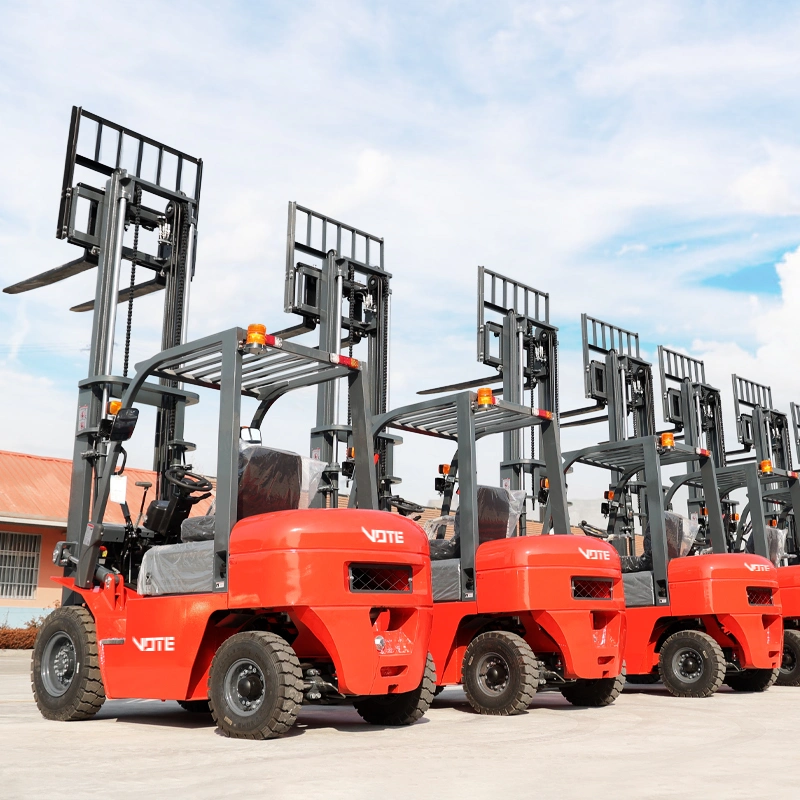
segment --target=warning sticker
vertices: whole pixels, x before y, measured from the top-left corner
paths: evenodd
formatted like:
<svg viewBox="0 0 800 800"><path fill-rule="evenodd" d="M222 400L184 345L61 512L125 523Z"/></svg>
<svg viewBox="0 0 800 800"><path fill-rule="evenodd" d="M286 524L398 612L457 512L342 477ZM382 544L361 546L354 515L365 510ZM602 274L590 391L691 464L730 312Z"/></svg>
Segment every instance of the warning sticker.
<svg viewBox="0 0 800 800"><path fill-rule="evenodd" d="M88 415L89 405L83 405L79 407L78 414L78 421L77 428L78 432L86 430L88 426Z"/></svg>

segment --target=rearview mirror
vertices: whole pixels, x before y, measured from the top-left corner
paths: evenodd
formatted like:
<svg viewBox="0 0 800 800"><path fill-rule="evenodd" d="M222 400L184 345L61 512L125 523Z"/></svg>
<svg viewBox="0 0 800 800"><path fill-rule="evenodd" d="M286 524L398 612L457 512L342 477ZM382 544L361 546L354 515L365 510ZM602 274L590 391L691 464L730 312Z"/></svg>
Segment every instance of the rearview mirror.
<svg viewBox="0 0 800 800"><path fill-rule="evenodd" d="M121 442L129 440L133 434L138 420L139 410L135 408L129 408L125 409L120 409L114 418L109 437L109 440L113 442Z"/></svg>
<svg viewBox="0 0 800 800"><path fill-rule="evenodd" d="M242 426L240 430L240 439L247 444L256 445L261 445L262 443L261 429L257 428Z"/></svg>

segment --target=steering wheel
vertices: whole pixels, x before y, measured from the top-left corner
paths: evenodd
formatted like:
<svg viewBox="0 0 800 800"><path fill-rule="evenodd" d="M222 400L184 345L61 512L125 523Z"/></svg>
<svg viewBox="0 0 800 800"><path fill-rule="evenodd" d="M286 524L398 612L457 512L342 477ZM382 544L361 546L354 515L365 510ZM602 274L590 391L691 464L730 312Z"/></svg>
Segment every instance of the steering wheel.
<svg viewBox="0 0 800 800"><path fill-rule="evenodd" d="M191 495L197 493L210 493L213 488L212 483L205 477L195 473L188 471L179 466L170 468L163 473L166 480L187 495ZM194 499L199 500L204 498L199 497Z"/></svg>

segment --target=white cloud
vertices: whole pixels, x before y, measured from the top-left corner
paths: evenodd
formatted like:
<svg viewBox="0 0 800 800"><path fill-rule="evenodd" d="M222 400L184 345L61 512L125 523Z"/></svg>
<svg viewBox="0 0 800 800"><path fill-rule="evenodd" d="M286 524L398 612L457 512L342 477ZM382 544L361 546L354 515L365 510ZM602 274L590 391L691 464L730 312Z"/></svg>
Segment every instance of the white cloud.
<svg viewBox="0 0 800 800"><path fill-rule="evenodd" d="M387 267L393 274L393 402L411 402L416 389L487 373L474 357L475 267L479 262L550 292L553 320L564 329L562 376L566 406L583 404L576 325L583 310L640 332L645 341L702 342L709 360L727 364L759 347L759 367L787 397L795 384L762 331L765 321L790 318L796 291L790 260L781 268L783 299L735 294L703 286L702 279L796 248L796 234L777 224L796 210L800 173L795 152L798 20L789 13L739 18L724 4L654 3L508 3L468 7L448 2L379 7L361 2L213 7L177 2L169 6L144 0L124 21L125 37L137 46L116 48L99 73L96 55L118 40L122 12L112 4L65 2L43 14L25 2L7 2L0 37L0 144L9 157L0 162L0 279L5 285L73 258L76 253L53 238L69 107L74 102L205 159L197 276L192 292L191 335L263 319L273 330L291 323L282 312L286 201L293 199L386 238ZM89 273L54 287L0 300L0 342L17 356L13 372L32 393L45 374L68 408L63 436L52 443L57 455L69 455L75 382L84 375L90 319L65 309L92 296L94 275ZM158 346L159 295L136 302L134 354L137 360ZM309 420L294 412L280 431L282 445L303 449ZM17 390L2 401L32 428L37 414ZM431 487L408 462L406 486L416 499L427 500ZM72 356L32 349L43 328ZM570 431L574 442L601 428ZM2 440L27 449L16 433ZM199 425L201 448L213 442ZM63 31L81 29L74 41Z"/></svg>

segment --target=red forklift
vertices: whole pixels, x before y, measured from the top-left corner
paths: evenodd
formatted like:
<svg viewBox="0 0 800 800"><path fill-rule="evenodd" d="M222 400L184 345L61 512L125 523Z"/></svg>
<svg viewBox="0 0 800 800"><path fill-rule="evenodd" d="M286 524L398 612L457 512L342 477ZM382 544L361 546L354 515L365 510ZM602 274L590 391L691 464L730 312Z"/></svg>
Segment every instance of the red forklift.
<svg viewBox="0 0 800 800"><path fill-rule="evenodd" d="M238 440L241 396L282 396L293 389L343 377L349 381L356 445L368 452L363 372L352 359L305 348L264 334L262 325L236 328L167 350L139 365L108 430L108 449L90 520L80 542L60 542L54 562L75 573L58 580L80 600L49 615L36 640L31 677L37 703L45 718L68 720L93 716L106 697L176 700L189 710L210 710L220 730L228 736L261 739L283 735L293 726L301 703L353 698L357 711L372 724L403 725L421 718L434 695L434 669L427 648L432 619L428 541L416 523L380 511L298 509L300 457L257 447L242 461ZM164 472L170 498L151 501L142 526L134 525L128 512L122 530L103 522L112 485L125 477L118 463L138 415L134 403L159 390L152 378L217 389L220 393L219 446L215 513L206 526L189 516L192 505L211 490L210 481L179 464ZM367 510L377 497L374 470L357 468L360 502Z"/></svg>
<svg viewBox="0 0 800 800"><path fill-rule="evenodd" d="M63 605L47 618L36 639L32 662L32 688L39 710L47 719L78 720L94 716L107 697L174 700L189 711L210 711L221 731L228 736L261 739L282 735L292 727L301 703L352 700L361 717L375 724L406 725L423 716L433 696L435 672L427 649L433 617L427 540L417 524L377 510L377 489L371 453L365 366L333 347L311 349L267 334L263 325L232 329L187 342L190 287L194 272L202 161L76 106L72 113L57 236L82 248L82 257L5 290L14 295L97 268L96 298L72 310L93 312L89 374L79 385L67 537L54 551L54 562L63 567ZM242 396L273 403L295 389L342 380L347 381L354 441L367 458L357 469L359 509L328 510L301 508L303 462L299 455L239 444ZM136 520L127 505L124 443L132 437L143 404L156 408L154 453L155 497L146 508L147 485ZM216 484L193 471L186 457L196 446L184 439L186 411L200 399L187 385L219 393ZM162 352L137 365L135 375L128 376L136 298L163 290ZM128 302L121 375L113 371L117 304ZM192 508L215 489L215 514L192 518ZM126 522L120 526L105 521L108 502L120 502ZM122 261L131 267L130 286L119 290ZM136 282L142 270L154 272L153 280Z"/></svg>
<svg viewBox="0 0 800 800"><path fill-rule="evenodd" d="M601 511L609 518L605 532L583 523L584 530L611 542L622 556L628 626L625 656L629 682L641 684L660 680L673 695L684 697L706 697L715 693L724 682L741 691L763 691L775 681L781 661L783 629L778 574L772 563L762 556L727 552L715 463L709 449L679 441L675 431L655 432L652 369L639 353L639 335L583 314L582 321L586 396L596 401L597 406L562 413L562 418L578 417L571 425L608 421L610 441L564 454L564 472L581 463L610 471L612 479ZM693 463L705 502L702 520L709 544L696 542L701 517L684 518L667 510L661 467ZM644 535L644 552L637 554L635 547L635 520L638 516ZM586 416L604 408L604 416Z"/></svg>
<svg viewBox="0 0 800 800"><path fill-rule="evenodd" d="M771 388L733 374L732 383L738 442L742 449L726 452L720 390L706 383L704 362L660 345L659 360L662 383L665 387L664 412L665 420L674 424L687 442L707 447L714 458L723 513L726 548L732 553L750 553L767 558L777 568L784 628L783 656L776 681L779 685L800 686L800 566L795 508L800 507L800 480L792 465L789 416L773 408ZM696 472L690 464L685 474L674 478L666 499L668 503L680 487L689 487L689 510L705 520L705 495ZM791 403L791 421L796 443L800 433L800 417L797 406ZM740 515L735 495L736 491L744 491L746 500ZM731 675L726 680L734 688L739 688L737 675Z"/></svg>
<svg viewBox="0 0 800 800"><path fill-rule="evenodd" d="M492 388L484 387L475 392L463 391L399 408L373 418L373 432L376 436L387 429L424 434L455 442L458 448L451 464L442 465L436 488L444 493L443 518L433 525L431 543L434 621L430 647L436 667L437 686L462 685L472 707L480 714L505 715L523 713L541 688L558 689L568 701L576 705L603 706L614 702L623 685L622 651L625 637L624 600L619 558L611 546L578 536L520 536L513 511L513 493L505 488L482 487L477 484L476 440L496 433L537 427L540 431L544 464L551 465L552 482L549 488L556 533L571 534L564 481L557 467L560 457L557 425L551 411L518 405L493 396ZM457 485L458 501L454 535L448 537L447 513Z"/></svg>
<svg viewBox="0 0 800 800"><path fill-rule="evenodd" d="M503 396L481 383L490 377L419 393L438 397L373 416L373 436L381 453L380 508L413 514L413 506L395 495L393 448L402 441L396 433L414 432L456 443L457 449L451 463L442 465L434 487L443 495L441 524L433 524L429 534L434 601L434 622L431 649L436 666L438 686L463 685L471 706L480 713L505 715L523 712L539 689L556 689L573 705L602 706L613 702L623 686L622 650L625 636L624 602L618 554L611 546L571 534L561 459L551 355L556 331L548 323L548 295L480 267L479 272L479 360L499 368ZM504 451L500 487L477 486L476 442L493 434L502 434ZM529 536L524 502L550 495L558 536ZM540 457L523 458L521 443L525 431L532 439L539 430ZM522 485L526 476L540 491L528 497ZM500 323L484 317L489 313L501 315ZM458 508L454 518L450 514L457 492ZM478 387L477 392L451 390Z"/></svg>

